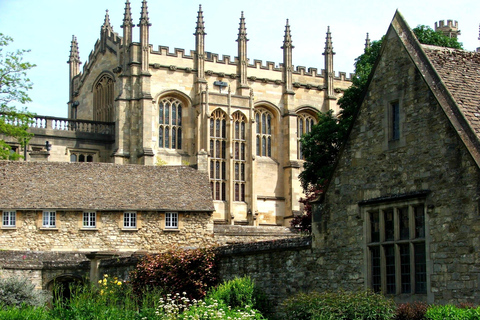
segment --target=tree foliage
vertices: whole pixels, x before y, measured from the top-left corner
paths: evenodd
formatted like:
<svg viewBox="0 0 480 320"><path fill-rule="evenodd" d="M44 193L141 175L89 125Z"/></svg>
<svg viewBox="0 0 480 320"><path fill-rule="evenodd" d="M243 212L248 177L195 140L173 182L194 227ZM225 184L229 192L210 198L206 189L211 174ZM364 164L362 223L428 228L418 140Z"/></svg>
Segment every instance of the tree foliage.
<svg viewBox="0 0 480 320"><path fill-rule="evenodd" d="M332 111L318 114L318 123L314 125L310 133L305 134L301 139L302 147L302 151L305 156L304 170L299 177L303 188L305 192L310 192L311 188L321 189L325 185L333 170L337 158L343 143L346 139L355 114L360 106L368 81L371 72L380 53L383 38L378 41L373 41L370 47L365 49L364 53L355 59L355 72L352 82L352 86L346 90L338 102L340 109L338 116L333 115ZM462 49L462 44L457 39L448 37L439 32L433 30L427 26L420 25L412 30L416 36L420 43Z"/></svg>
<svg viewBox="0 0 480 320"><path fill-rule="evenodd" d="M27 76L27 71L36 65L24 61L22 56L30 50L4 51L6 46L14 40L10 37L0 33L0 134L16 138L19 143L25 147L32 135L27 132L28 127L33 115L24 109L19 111L13 104L17 103L23 104L32 101L26 92L32 88L32 83ZM10 152L11 148L6 142L0 139L0 159L9 159L16 160L21 156Z"/></svg>
<svg viewBox="0 0 480 320"><path fill-rule="evenodd" d="M457 38L451 38L444 35L440 32L434 31L431 27L423 25L418 25L413 31L417 38L420 43L429 45L433 45L458 49L463 49L463 44L458 42Z"/></svg>

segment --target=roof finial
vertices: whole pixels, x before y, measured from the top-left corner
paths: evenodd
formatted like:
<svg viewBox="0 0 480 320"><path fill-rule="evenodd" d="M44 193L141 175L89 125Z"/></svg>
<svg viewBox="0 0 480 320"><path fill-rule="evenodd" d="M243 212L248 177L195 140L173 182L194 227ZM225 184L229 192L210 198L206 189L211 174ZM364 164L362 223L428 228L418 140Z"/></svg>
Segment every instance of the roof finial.
<svg viewBox="0 0 480 320"><path fill-rule="evenodd" d="M325 48L325 53L323 54L335 54L333 51L333 46L331 34L330 30L330 26L327 27L326 41Z"/></svg>
<svg viewBox="0 0 480 320"><path fill-rule="evenodd" d="M369 37L369 33L366 33L365 48L365 50L369 49L371 46L371 42Z"/></svg>
<svg viewBox="0 0 480 320"><path fill-rule="evenodd" d="M244 12L242 10L241 15L239 26L238 40L247 40L248 42L247 36L245 20L244 16Z"/></svg>
<svg viewBox="0 0 480 320"><path fill-rule="evenodd" d="M128 26L132 26L133 25L133 21L131 13L131 9L129 0L126 0L125 5L125 9L123 23L122 27Z"/></svg>
<svg viewBox="0 0 480 320"><path fill-rule="evenodd" d="M289 47L294 48L294 47L292 44L291 29L290 31L289 19L287 19L286 22L284 39L284 43L282 49Z"/></svg>
<svg viewBox="0 0 480 320"><path fill-rule="evenodd" d="M151 26L150 22L149 24L148 9L147 2L148 1L144 0L142 2L141 14L140 21L138 26L143 25Z"/></svg>
<svg viewBox="0 0 480 320"><path fill-rule="evenodd" d="M206 34L205 31L204 20L203 15L202 6L200 3L199 8L199 9L197 17L196 30L195 35L199 35L201 34L205 35Z"/></svg>
<svg viewBox="0 0 480 320"><path fill-rule="evenodd" d="M113 28L110 23L109 13L108 8L106 11L104 23L102 26L102 31L105 32L109 33L113 33Z"/></svg>
<svg viewBox="0 0 480 320"><path fill-rule="evenodd" d="M77 38L76 36L72 35L71 47L69 59L69 62L80 61L78 45Z"/></svg>

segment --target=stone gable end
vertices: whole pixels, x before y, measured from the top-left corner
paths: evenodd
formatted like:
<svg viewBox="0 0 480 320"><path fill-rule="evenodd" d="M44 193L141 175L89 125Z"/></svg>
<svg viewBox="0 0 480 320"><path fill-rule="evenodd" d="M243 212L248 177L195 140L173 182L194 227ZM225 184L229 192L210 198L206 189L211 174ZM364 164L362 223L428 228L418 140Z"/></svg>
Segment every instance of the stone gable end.
<svg viewBox="0 0 480 320"><path fill-rule="evenodd" d="M371 287L371 280L367 242L369 237L368 208L360 203L367 203L373 199L389 199L395 204L401 203L398 199L417 194L423 194L421 202L425 209L425 224L426 276L427 293L397 297L398 302L414 298L437 303L478 301L478 294L472 289L478 286L478 273L474 264L479 263L476 253L479 244L476 235L480 227L477 201L480 188L479 169L440 106L392 27L384 40L384 48L359 113L324 198L322 211L314 217L315 247L323 252L329 259L322 260L321 268L327 270L326 274L347 289ZM391 105L398 104L399 139L392 139Z"/></svg>

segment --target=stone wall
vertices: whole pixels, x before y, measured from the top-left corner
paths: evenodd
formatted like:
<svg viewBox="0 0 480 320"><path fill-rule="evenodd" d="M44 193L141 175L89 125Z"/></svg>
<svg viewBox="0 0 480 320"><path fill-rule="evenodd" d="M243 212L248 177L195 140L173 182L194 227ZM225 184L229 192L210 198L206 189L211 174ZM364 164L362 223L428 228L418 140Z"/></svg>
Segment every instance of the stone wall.
<svg viewBox="0 0 480 320"><path fill-rule="evenodd" d="M317 275L320 271L317 264L317 254L311 250L311 237L298 237L296 238L229 245L218 248L219 264L219 275L221 280L229 280L237 277L250 276L260 288L266 292L268 298L272 303L273 311L278 311L280 303L295 292L315 290ZM127 255L116 252L109 253L89 254L85 255L77 252L63 252L3 251L0 254L0 277L10 277L14 275L31 279L38 289L51 289L52 280L69 278L88 279L90 275L91 259L104 257L99 261L97 277L101 278L104 273L127 280L131 271L142 257L142 254Z"/></svg>
<svg viewBox="0 0 480 320"><path fill-rule="evenodd" d="M264 290L268 299L272 303L272 312L279 312L281 303L290 296L298 292L315 290L316 286L317 273L321 271L316 263L317 257L311 248L311 237L296 238L262 242L231 245L219 248L220 262L219 272L221 280L230 280L236 277L250 276L260 288Z"/></svg>
<svg viewBox="0 0 480 320"><path fill-rule="evenodd" d="M478 204L480 185L480 172L465 146L403 46L393 30L384 41L383 51L361 108L325 196L322 210L314 216L314 247L325 252L325 257L319 265L333 284L348 288L365 288L370 286L371 280L369 276L370 252L367 243L370 237L369 212L361 203L380 198L398 206L408 206L401 199L401 195L412 195L424 192L423 205L425 209L425 240L427 293L415 296L411 294L399 294L395 297L399 302L411 299L422 299L432 303L456 303L467 302L479 304L480 295L478 291L480 272L479 267L480 259L477 253L479 248L478 231L480 227ZM391 139L391 103L398 103L400 139Z"/></svg>
<svg viewBox="0 0 480 320"><path fill-rule="evenodd" d="M81 252L104 251L112 250L134 252L139 250L157 252L176 247L182 247L187 248L208 246L214 244L213 223L210 213L179 212L179 229L165 229L164 225L165 218L162 212L138 212L137 217L138 228L134 229L123 229L123 212L97 212L97 228L83 228L82 223L83 213L74 211L56 211L56 228L42 228L42 211L17 211L17 226L13 228L0 228L0 249L8 250L57 251L77 251Z"/></svg>

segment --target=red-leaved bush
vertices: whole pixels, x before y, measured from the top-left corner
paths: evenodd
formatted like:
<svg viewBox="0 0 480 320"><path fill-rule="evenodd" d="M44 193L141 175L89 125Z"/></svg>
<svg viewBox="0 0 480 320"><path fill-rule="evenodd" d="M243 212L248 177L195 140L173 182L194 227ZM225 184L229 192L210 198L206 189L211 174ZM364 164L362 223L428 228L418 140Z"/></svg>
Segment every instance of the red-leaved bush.
<svg viewBox="0 0 480 320"><path fill-rule="evenodd" d="M201 249L186 250L178 249L159 254L146 256L138 263L136 268L131 274L131 282L134 292L140 294L146 290L159 289L166 294L186 293L189 298L198 300L203 298L209 288L217 285L217 265L215 249L211 248Z"/></svg>
<svg viewBox="0 0 480 320"><path fill-rule="evenodd" d="M304 214L300 215L293 218L290 223L292 227L301 232L304 232L309 234L311 233L312 215L312 206L311 201L315 200L319 195L322 191L318 188L310 187L306 194L306 198L300 198L298 201L304 205Z"/></svg>
<svg viewBox="0 0 480 320"><path fill-rule="evenodd" d="M417 301L412 303L406 303L398 305L396 311L396 320L421 320L425 319L425 315L429 306L427 303Z"/></svg>

